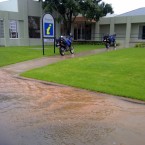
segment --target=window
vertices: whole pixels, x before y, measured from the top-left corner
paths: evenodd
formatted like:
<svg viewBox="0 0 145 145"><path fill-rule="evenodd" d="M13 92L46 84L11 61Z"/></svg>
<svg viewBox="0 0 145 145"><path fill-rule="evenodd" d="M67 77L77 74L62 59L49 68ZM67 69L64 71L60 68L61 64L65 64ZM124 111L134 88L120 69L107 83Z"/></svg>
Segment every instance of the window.
<svg viewBox="0 0 145 145"><path fill-rule="evenodd" d="M139 29L139 39L145 39L145 26L140 26Z"/></svg>
<svg viewBox="0 0 145 145"><path fill-rule="evenodd" d="M18 38L18 22L14 20L10 20L9 25L10 23L9 30L10 38Z"/></svg>
<svg viewBox="0 0 145 145"><path fill-rule="evenodd" d="M29 38L40 38L40 18L38 17L29 16L28 19L29 35Z"/></svg>
<svg viewBox="0 0 145 145"><path fill-rule="evenodd" d="M0 20L0 38L4 38L4 27L3 20Z"/></svg>
<svg viewBox="0 0 145 145"><path fill-rule="evenodd" d="M145 26L143 26L142 29L142 39L145 39Z"/></svg>

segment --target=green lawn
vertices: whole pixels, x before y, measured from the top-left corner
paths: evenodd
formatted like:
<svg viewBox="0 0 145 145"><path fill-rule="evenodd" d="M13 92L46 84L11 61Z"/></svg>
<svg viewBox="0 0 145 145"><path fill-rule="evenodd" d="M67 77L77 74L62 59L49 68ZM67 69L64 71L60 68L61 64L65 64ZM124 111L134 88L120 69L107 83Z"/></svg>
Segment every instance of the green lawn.
<svg viewBox="0 0 145 145"><path fill-rule="evenodd" d="M43 80L51 82L54 82L67 85L86 89L95 91L104 92L110 94L128 97L145 101L145 48L130 48L128 49L124 49L113 51L111 51L99 54L86 57L70 59L50 65L37 69L32 70L22 74L22 76Z"/></svg>
<svg viewBox="0 0 145 145"><path fill-rule="evenodd" d="M30 47L24 46L26 47L0 47L0 67L3 66L16 63L19 62L25 61L27 60L31 60L31 59L43 57L42 52L42 46L34 46ZM93 49L105 47L101 45L76 45L74 46L75 50L75 54L76 53L83 51L91 50ZM49 56L54 55L54 49L53 46L48 46L46 47L45 48L45 56ZM55 55L58 55L59 53L57 46L56 48L56 53Z"/></svg>
<svg viewBox="0 0 145 145"><path fill-rule="evenodd" d="M78 44L74 45L74 47L75 53L79 53L79 52L92 50L98 48L105 48L105 46L103 45L95 45L83 44L79 44L77 45Z"/></svg>
<svg viewBox="0 0 145 145"><path fill-rule="evenodd" d="M0 47L0 67L3 66L10 64L12 64L23 61L32 59L42 57L42 51L39 46L34 46L36 47Z"/></svg>

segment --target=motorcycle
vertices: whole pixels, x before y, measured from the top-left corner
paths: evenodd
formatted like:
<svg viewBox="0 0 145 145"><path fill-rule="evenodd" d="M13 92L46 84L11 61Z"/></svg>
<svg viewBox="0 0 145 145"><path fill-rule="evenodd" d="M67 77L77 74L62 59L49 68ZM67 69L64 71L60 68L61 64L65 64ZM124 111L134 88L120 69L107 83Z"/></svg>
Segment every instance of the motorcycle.
<svg viewBox="0 0 145 145"><path fill-rule="evenodd" d="M116 48L116 34L112 34L114 35L105 35L103 38L103 42L105 43L106 49L109 49L111 45L112 46L113 46L115 50Z"/></svg>
<svg viewBox="0 0 145 145"><path fill-rule="evenodd" d="M72 35L71 35L67 37L63 36L61 36L57 39L56 40L56 47L60 48L59 49L60 55L64 56L65 52L70 51L71 54L74 54L74 49L72 45Z"/></svg>

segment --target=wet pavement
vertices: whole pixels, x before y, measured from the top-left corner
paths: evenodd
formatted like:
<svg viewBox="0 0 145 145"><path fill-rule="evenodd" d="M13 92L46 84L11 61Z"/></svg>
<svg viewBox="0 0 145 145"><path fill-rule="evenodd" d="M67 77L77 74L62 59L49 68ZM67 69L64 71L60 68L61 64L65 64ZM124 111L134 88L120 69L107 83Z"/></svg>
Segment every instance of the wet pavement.
<svg viewBox="0 0 145 145"><path fill-rule="evenodd" d="M29 69L66 59L78 56L68 55L64 57L59 56L47 58L37 59L34 61L28 61L24 63L20 63L0 68L0 145L145 145L145 102L132 100L110 95L98 93L57 84L53 83L48 83L31 79L26 79L18 76L19 73Z"/></svg>

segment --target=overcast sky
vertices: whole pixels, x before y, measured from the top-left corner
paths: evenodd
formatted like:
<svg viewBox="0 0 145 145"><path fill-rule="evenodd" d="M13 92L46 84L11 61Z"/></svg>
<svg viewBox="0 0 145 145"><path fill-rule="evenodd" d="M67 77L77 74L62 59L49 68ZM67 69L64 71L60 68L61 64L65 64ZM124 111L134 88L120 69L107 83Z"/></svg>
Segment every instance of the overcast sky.
<svg viewBox="0 0 145 145"><path fill-rule="evenodd" d="M101 0L104 1L106 3L112 4L113 10L114 10L114 14L120 14L133 10L138 8L145 7L145 0Z"/></svg>
<svg viewBox="0 0 145 145"><path fill-rule="evenodd" d="M0 0L0 2L9 1L7 0Z"/></svg>

